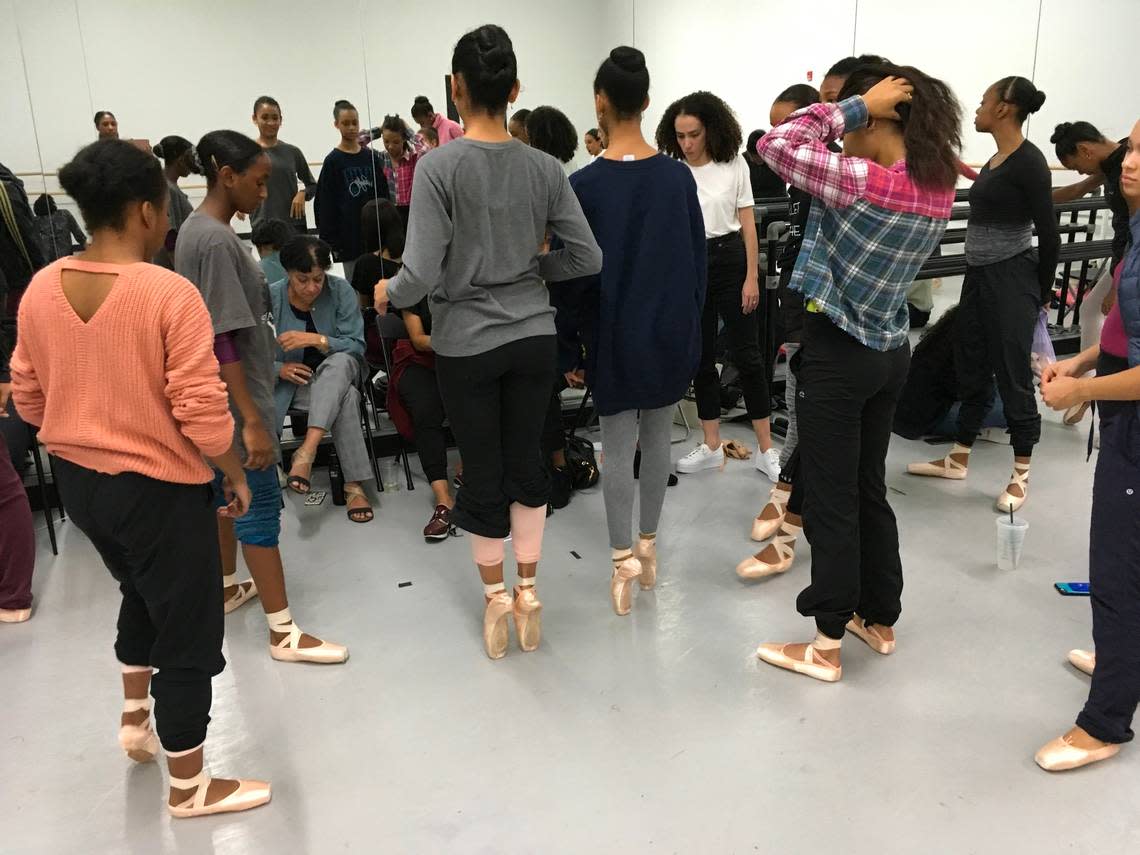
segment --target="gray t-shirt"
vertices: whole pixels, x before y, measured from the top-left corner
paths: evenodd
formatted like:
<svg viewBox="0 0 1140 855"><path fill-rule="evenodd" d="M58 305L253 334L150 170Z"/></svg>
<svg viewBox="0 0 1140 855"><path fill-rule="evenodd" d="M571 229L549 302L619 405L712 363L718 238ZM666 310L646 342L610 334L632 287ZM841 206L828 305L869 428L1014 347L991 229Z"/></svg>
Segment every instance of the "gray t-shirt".
<svg viewBox="0 0 1140 855"><path fill-rule="evenodd" d="M251 396L261 414L265 428L271 437L276 437L273 364L275 352L275 333L265 277L249 251L229 226L200 211L196 211L189 216L180 229L175 251L175 271L193 282L200 291L211 316L215 335L232 332ZM242 418L231 398L231 409L235 422L235 443L243 460L246 453L241 441Z"/></svg>
<svg viewBox="0 0 1140 855"><path fill-rule="evenodd" d="M293 223L303 222L305 217L293 218L291 214L292 199L299 192L298 181L302 182L306 195L306 200L312 200L316 194L317 183L301 150L296 146L280 141L275 146L263 150L271 162L271 170L267 183L267 197L251 216L251 223L256 224L265 219L274 218Z"/></svg>
<svg viewBox="0 0 1140 855"><path fill-rule="evenodd" d="M476 355L525 337L555 334L553 315L545 283L593 275L601 270L603 256L558 160L518 141L490 143L461 138L428 154L417 165L403 269L389 284L389 301L397 308L411 308L428 295L433 322L432 345L435 352L448 357ZM561 248L540 256L548 230L561 240Z"/></svg>

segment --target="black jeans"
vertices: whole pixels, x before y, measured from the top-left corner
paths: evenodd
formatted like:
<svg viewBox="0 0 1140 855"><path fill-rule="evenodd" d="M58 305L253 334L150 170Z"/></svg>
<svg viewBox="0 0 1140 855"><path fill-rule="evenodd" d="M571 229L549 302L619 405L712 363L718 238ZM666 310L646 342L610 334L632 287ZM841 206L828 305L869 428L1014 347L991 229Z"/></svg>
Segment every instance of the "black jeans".
<svg viewBox="0 0 1140 855"><path fill-rule="evenodd" d="M491 538L505 538L510 532L509 507L514 501L531 508L544 507L549 499L550 479L541 455L541 438L555 369L556 339L551 335L516 340L484 353L465 357L436 357L438 383L464 465L464 485L458 492L451 522L468 532Z"/></svg>
<svg viewBox="0 0 1140 855"><path fill-rule="evenodd" d="M56 472L65 506L72 520L92 542L123 594L118 619L115 655L122 664L156 668L151 684L157 733L166 752L186 751L205 741L212 698L211 678L225 668L222 647L224 625L221 571L216 518L210 484L191 485L162 482L134 473L104 475L57 458Z"/></svg>
<svg viewBox="0 0 1140 855"><path fill-rule="evenodd" d="M427 367L413 363L406 366L400 377L397 391L400 398L411 414L415 436L415 444L425 476L430 483L447 478L447 446L444 425L446 416L436 373Z"/></svg>
<svg viewBox="0 0 1140 855"><path fill-rule="evenodd" d="M706 421L720 419L720 380L716 367L716 349L719 318L723 319L728 344L729 356L739 371L745 406L752 421L770 417L770 402L765 361L760 345L760 309L746 316L742 310L742 288L747 272L747 260L743 237L738 233L708 240L708 286L701 321L702 349L700 366L693 382L699 418Z"/></svg>
<svg viewBox="0 0 1140 855"><path fill-rule="evenodd" d="M1001 396L1015 456L1029 456L1040 438L1040 417L1037 407L1031 361L1032 341L1041 305L1041 293L1036 252L1029 250L1003 262L967 268L955 324L955 362L961 405L959 413L957 442L971 447L993 402L994 378Z"/></svg>
<svg viewBox="0 0 1140 855"><path fill-rule="evenodd" d="M798 383L797 414L799 420L801 467L797 484L803 483L805 533L812 548L811 584L798 596L797 607L802 615L815 617L819 631L831 638L842 639L846 624L856 611L869 623L892 627L900 615L903 583L896 519L886 497L885 462L896 403L906 379L910 351L908 343L886 353L869 349L836 327L822 314L806 313Z"/></svg>
<svg viewBox="0 0 1140 855"><path fill-rule="evenodd" d="M1135 402L1101 402L1101 445L1095 471L1090 539L1090 588L1096 663L1088 700L1076 723L1096 739L1114 744L1133 740L1132 721L1140 699L1140 419Z"/></svg>

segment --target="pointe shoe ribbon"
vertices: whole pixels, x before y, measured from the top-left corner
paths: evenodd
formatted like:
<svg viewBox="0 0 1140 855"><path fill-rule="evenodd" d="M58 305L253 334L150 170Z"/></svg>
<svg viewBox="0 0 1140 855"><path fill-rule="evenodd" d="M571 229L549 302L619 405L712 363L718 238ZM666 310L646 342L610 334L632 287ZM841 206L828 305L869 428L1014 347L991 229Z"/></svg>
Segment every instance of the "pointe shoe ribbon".
<svg viewBox="0 0 1140 855"><path fill-rule="evenodd" d="M1023 506L1028 497L1028 482L1030 466L1026 464L1015 464L1008 486L998 498L995 504L998 511L1005 513L1015 512ZM1019 486L1022 496L1014 496L1009 492L1009 488L1015 486Z"/></svg>
<svg viewBox="0 0 1140 855"><path fill-rule="evenodd" d="M727 457L734 459L743 460L749 459L752 455L752 451L746 443L736 440L728 440L723 443L724 450Z"/></svg>
<svg viewBox="0 0 1140 855"><path fill-rule="evenodd" d="M235 791L219 801L209 805L205 804L211 779L203 769L194 778L185 779L170 777L170 785L172 789L185 790L195 790L195 794L178 805L168 805L168 811L174 818L188 818L248 810L268 803L271 799L271 788L269 782L254 780L238 780L238 787Z"/></svg>
<svg viewBox="0 0 1140 855"><path fill-rule="evenodd" d="M150 710L150 698L129 698L124 700L123 713L130 713L146 710L148 715L141 724L121 725L118 738L121 747L133 761L140 763L151 762L159 751L159 742L151 727Z"/></svg>
<svg viewBox="0 0 1140 855"><path fill-rule="evenodd" d="M775 518L765 520L758 516L754 519L751 534L751 539L757 542L765 542L778 532L785 517L791 493L777 486L772 489L767 505L774 506L778 512Z"/></svg>
<svg viewBox="0 0 1140 855"><path fill-rule="evenodd" d="M782 524L778 533L770 544L776 551L778 559L775 563L769 563L760 559L759 554L748 557L737 566L736 573L740 578L749 580L763 578L785 572L791 567L795 559L795 544L801 532L801 527L790 523L785 520Z"/></svg>

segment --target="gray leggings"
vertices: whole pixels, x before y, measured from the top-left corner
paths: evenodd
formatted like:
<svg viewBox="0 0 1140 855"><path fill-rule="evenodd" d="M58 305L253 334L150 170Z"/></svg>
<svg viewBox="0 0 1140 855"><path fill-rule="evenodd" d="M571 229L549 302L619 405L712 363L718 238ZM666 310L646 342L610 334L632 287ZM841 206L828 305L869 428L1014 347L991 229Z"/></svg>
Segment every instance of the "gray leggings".
<svg viewBox="0 0 1140 855"><path fill-rule="evenodd" d="M641 452L640 483L640 534L656 534L670 472L671 432L675 404L661 408L641 411L631 410L600 418L604 454L602 482L611 549L630 549L632 542L632 525L634 494L634 457L639 445Z"/></svg>
<svg viewBox="0 0 1140 855"><path fill-rule="evenodd" d="M785 399L788 417L788 427L780 459L781 472L786 470L789 462L798 444L798 430L796 414L796 394L797 388L796 379L791 369L791 362L793 357L800 348L800 343L785 342L784 346L786 354L786 376Z"/></svg>

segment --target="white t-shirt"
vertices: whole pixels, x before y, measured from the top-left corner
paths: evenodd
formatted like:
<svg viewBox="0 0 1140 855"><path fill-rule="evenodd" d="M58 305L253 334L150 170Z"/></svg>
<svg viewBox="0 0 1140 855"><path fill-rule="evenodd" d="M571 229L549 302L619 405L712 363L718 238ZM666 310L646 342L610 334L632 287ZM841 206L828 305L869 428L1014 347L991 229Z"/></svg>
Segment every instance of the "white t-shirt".
<svg viewBox="0 0 1140 855"><path fill-rule="evenodd" d="M748 165L743 156L739 155L729 163L710 162L700 167L690 167L697 185L698 197L704 220L706 238L710 239L739 231L741 227L738 213L739 209L752 206L754 202Z"/></svg>

